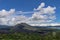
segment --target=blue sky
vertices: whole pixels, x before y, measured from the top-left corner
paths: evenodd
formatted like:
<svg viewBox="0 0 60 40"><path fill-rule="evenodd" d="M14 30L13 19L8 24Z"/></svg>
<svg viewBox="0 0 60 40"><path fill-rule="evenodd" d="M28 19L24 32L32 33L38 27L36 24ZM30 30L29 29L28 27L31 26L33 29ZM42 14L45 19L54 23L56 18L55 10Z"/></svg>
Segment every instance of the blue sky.
<svg viewBox="0 0 60 40"><path fill-rule="evenodd" d="M33 9L38 7L38 4L39 6L41 2L42 2L46 3L46 7L47 5L59 7L59 5L60 1L52 0L0 0L0 10L3 9L10 10L8 9L15 8L16 10L29 11L33 10Z"/></svg>
<svg viewBox="0 0 60 40"><path fill-rule="evenodd" d="M60 0L0 0L0 10L4 9L8 11L11 9L15 9L17 11L26 11L27 12L35 10L33 9L36 8L43 2L46 4L45 7L49 6L56 7L55 13L56 17L56 21L55 19L56 22L60 22L60 3L59 5L60 1ZM29 15L31 15L30 13Z"/></svg>

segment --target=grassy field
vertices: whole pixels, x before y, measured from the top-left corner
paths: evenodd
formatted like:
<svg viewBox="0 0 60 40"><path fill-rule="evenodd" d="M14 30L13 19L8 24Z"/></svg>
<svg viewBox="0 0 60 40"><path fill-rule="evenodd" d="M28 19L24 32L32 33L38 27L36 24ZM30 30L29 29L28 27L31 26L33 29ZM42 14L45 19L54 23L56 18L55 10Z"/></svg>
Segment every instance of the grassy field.
<svg viewBox="0 0 60 40"><path fill-rule="evenodd" d="M56 33L51 32L49 33L44 35L39 33L17 33L5 34L0 34L0 40L60 40L60 32L54 32Z"/></svg>

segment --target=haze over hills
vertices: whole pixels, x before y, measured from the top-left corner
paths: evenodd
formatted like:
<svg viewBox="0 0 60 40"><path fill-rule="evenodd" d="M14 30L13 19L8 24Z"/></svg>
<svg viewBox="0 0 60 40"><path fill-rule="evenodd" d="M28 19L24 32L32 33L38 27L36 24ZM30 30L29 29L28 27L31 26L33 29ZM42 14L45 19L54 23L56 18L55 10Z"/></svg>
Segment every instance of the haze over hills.
<svg viewBox="0 0 60 40"><path fill-rule="evenodd" d="M39 24L29 24L32 26L60 26L60 23L41 23Z"/></svg>

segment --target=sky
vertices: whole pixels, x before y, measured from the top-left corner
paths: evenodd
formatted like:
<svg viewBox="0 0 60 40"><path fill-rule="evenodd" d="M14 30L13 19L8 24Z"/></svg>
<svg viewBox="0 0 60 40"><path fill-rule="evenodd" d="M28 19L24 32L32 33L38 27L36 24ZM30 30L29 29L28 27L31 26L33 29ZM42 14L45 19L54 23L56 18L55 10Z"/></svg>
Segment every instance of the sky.
<svg viewBox="0 0 60 40"><path fill-rule="evenodd" d="M60 8L60 3L59 5L60 1L60 0L56 1L57 0L0 0L0 24L7 25L13 25L18 23L22 23L22 22L30 24L34 24L47 23L56 23L54 22L59 23L60 23L60 10L59 12Z"/></svg>

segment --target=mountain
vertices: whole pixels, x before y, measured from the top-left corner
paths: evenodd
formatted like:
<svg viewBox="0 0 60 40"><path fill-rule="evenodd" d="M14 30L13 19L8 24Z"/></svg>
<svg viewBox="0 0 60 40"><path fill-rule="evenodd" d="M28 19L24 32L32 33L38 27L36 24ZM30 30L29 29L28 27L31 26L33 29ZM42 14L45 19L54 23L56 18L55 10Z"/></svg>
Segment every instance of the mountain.
<svg viewBox="0 0 60 40"><path fill-rule="evenodd" d="M20 23L22 24L18 24L16 25L12 28L14 32L23 32L32 33L30 32L35 33L42 33L42 34L46 32L47 33L46 29L47 30L46 28L44 32L44 28L37 27L31 26L25 23ZM42 29L43 29L43 30L42 31Z"/></svg>
<svg viewBox="0 0 60 40"><path fill-rule="evenodd" d="M36 29L31 26L25 23L21 23L19 24L18 24L14 26L10 26L4 25L0 25L0 33L9 33L20 32L28 32L26 33L32 32L36 32L34 30Z"/></svg>
<svg viewBox="0 0 60 40"><path fill-rule="evenodd" d="M16 32L35 32L36 29L29 25L25 23L23 23L15 25L12 29Z"/></svg>
<svg viewBox="0 0 60 40"><path fill-rule="evenodd" d="M20 23L22 24L18 24L14 26L16 31L17 29L18 31L22 29L22 30L26 31L25 30L36 32L44 32L55 31L60 30L60 28L59 30L60 26L31 26L25 23Z"/></svg>
<svg viewBox="0 0 60 40"><path fill-rule="evenodd" d="M58 28L57 26L53 27L52 26L47 26L46 28L45 26L31 26L25 23L21 23L14 26L0 25L0 33L14 33L14 32L26 32L26 33L31 33L31 32L34 33L35 32L35 33L46 33L51 31L56 31L56 29ZM55 27L57 27L55 28ZM60 26L59 27L60 27ZM60 30L60 29L59 29Z"/></svg>

